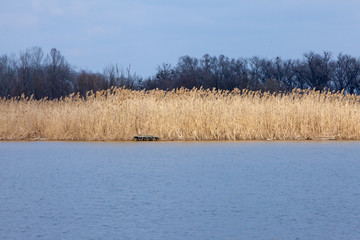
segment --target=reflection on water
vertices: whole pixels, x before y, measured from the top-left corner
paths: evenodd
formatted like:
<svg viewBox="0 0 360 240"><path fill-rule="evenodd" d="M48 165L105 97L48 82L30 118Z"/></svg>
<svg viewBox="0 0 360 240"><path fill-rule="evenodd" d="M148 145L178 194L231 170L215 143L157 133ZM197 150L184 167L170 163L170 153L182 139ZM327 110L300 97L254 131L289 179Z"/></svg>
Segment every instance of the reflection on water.
<svg viewBox="0 0 360 240"><path fill-rule="evenodd" d="M360 142L301 142L297 143L269 142L211 143L65 143L52 142L12 143L0 142L0 239L360 239Z"/></svg>

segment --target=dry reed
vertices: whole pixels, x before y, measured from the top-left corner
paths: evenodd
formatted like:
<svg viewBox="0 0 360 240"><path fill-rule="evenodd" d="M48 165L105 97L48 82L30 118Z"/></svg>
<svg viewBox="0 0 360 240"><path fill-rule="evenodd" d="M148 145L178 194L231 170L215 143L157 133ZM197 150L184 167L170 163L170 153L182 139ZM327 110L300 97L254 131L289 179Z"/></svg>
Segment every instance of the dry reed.
<svg viewBox="0 0 360 240"><path fill-rule="evenodd" d="M86 100L78 95L73 95L57 100L35 100L24 97L0 100L0 140L33 140L44 139L48 140L101 141L122 141L133 140L134 135L145 134L158 136L162 140L198 141L196 140L300 140L326 138L332 138L340 140L360 140L360 97L353 95L346 95L341 92L322 92L310 90L294 90L290 93L275 94L235 90L231 92L223 91L196 89L190 90L180 89L167 92L159 90L147 91L137 91L113 88L108 90L87 94Z"/></svg>

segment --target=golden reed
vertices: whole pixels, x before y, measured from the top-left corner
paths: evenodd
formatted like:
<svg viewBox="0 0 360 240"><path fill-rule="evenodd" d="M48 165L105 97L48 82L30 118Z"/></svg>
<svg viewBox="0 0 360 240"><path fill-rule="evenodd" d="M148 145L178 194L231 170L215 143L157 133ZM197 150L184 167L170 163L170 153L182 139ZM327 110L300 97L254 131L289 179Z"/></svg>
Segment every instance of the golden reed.
<svg viewBox="0 0 360 240"><path fill-rule="evenodd" d="M0 140L36 140L41 139L52 140L91 141L122 141L133 140L134 136L140 134L157 136L166 141L237 140L300 140L315 139L360 140L360 96L346 95L342 92L337 92L306 90L294 90L289 93L280 93L274 94L249 91L245 90L223 91L196 89L191 90L179 89L167 92L159 90L145 91L138 91L113 88L108 90L94 93L89 92L85 98L73 94L59 100L35 100L23 97L0 100Z"/></svg>

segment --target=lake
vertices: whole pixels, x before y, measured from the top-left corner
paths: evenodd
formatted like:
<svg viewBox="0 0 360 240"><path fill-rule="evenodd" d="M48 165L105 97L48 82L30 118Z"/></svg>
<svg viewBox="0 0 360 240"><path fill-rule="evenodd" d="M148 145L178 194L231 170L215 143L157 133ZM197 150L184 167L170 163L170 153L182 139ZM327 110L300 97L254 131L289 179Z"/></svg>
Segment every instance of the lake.
<svg viewBox="0 0 360 240"><path fill-rule="evenodd" d="M208 142L192 143L150 142L106 143L31 142L0 142L0 239L195 239L295 239L360 239L360 142Z"/></svg>

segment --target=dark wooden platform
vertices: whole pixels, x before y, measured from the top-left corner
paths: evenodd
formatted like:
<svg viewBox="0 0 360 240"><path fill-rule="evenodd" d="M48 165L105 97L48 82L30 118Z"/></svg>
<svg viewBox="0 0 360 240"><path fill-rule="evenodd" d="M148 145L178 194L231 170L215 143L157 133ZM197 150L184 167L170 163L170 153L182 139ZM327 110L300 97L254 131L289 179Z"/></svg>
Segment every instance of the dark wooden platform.
<svg viewBox="0 0 360 240"><path fill-rule="evenodd" d="M156 136L146 135L136 135L138 136L134 136L135 141L158 141L159 139L160 138Z"/></svg>

